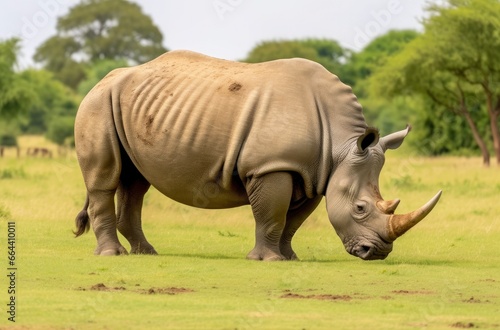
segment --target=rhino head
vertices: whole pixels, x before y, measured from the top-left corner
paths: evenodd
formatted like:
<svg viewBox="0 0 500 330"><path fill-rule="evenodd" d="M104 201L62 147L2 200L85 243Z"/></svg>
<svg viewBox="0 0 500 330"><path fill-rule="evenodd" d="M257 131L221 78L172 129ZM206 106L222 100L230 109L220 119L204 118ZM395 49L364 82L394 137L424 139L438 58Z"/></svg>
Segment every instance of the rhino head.
<svg viewBox="0 0 500 330"><path fill-rule="evenodd" d="M364 260L384 259L392 250L393 242L425 217L437 203L441 194L441 190L428 202L420 208L408 214L400 215L394 213L400 201L399 199L391 200L383 200L378 187L379 175L385 160L384 152L388 149L397 149L411 129L409 125L406 129L380 138L377 130L369 127L358 139L343 149L343 158L330 178L326 193L326 200L329 219L343 243L347 252Z"/></svg>

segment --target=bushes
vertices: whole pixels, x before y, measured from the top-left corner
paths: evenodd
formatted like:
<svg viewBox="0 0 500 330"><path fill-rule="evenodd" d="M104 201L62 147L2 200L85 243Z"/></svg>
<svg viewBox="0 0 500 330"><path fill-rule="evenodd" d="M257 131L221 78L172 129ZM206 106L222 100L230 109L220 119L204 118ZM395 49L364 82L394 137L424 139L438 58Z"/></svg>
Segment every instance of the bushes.
<svg viewBox="0 0 500 330"><path fill-rule="evenodd" d="M48 130L46 135L48 139L55 143L59 145L74 145L73 139L74 131L74 116L64 116L62 117L54 118L49 125Z"/></svg>
<svg viewBox="0 0 500 330"><path fill-rule="evenodd" d="M18 146L17 139L16 135L11 133L3 133L1 134L0 135L0 146L15 147L17 147Z"/></svg>

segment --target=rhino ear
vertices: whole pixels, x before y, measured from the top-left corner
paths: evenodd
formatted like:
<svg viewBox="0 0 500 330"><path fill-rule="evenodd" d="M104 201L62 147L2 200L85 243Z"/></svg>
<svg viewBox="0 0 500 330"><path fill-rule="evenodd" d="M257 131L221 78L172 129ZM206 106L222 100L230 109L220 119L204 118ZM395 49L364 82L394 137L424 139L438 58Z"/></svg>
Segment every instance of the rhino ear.
<svg viewBox="0 0 500 330"><path fill-rule="evenodd" d="M380 144L384 152L388 149L396 149L403 143L404 139L411 130L411 126L407 125L406 129L390 134L381 138L380 140Z"/></svg>
<svg viewBox="0 0 500 330"><path fill-rule="evenodd" d="M358 149L359 152L362 153L368 148L375 146L379 141L379 131L375 128L370 127L366 128L365 133L361 135L358 139L357 143Z"/></svg>

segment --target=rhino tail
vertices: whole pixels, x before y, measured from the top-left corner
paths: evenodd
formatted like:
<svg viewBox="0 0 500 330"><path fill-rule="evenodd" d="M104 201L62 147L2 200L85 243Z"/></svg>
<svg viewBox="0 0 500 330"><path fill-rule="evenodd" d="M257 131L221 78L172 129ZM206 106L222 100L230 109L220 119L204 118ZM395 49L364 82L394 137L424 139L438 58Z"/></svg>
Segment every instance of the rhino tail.
<svg viewBox="0 0 500 330"><path fill-rule="evenodd" d="M89 198L88 194L87 194L85 203L83 208L78 214L75 219L76 229L76 231L73 231L75 238L80 236L88 231L90 227L89 217L87 209L88 209L89 203Z"/></svg>

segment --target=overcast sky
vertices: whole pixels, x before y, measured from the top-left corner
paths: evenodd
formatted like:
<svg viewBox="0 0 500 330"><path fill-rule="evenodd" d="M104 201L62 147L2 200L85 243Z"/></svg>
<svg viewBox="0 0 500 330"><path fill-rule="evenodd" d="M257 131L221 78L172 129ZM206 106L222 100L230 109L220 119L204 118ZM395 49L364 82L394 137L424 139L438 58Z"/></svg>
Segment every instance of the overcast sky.
<svg viewBox="0 0 500 330"><path fill-rule="evenodd" d="M428 0L238 0L135 0L152 19L164 34L164 45L169 49L187 49L226 59L235 60L244 58L257 43L264 40L305 38L310 37L335 39L344 46L358 51L375 37L391 29L421 29L420 21L424 15L424 9ZM32 56L37 46L55 33L57 17L67 13L68 9L78 3L80 0L31 0L3 1L0 13L0 40L16 36L22 38L22 56L19 67L24 68L32 64Z"/></svg>

